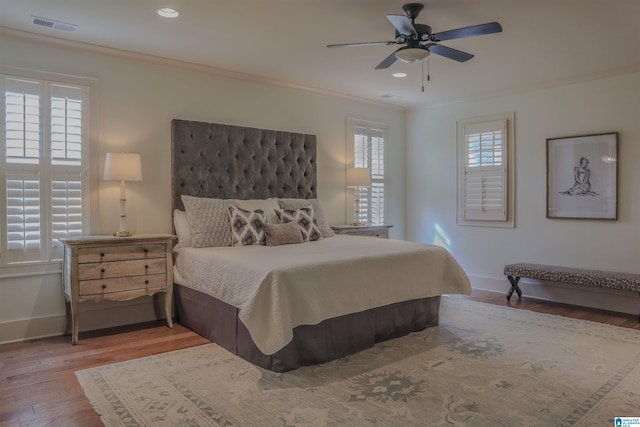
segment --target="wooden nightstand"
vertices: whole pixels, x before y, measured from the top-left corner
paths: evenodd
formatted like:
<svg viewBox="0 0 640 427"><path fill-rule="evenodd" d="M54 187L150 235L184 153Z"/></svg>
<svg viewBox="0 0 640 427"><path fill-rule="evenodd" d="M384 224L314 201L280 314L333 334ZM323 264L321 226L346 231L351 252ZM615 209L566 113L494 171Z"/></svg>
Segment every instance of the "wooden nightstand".
<svg viewBox="0 0 640 427"><path fill-rule="evenodd" d="M343 234L363 236L367 236L383 238L389 238L389 229L394 225L384 225L367 224L360 226L343 225L335 226L330 227L338 234Z"/></svg>
<svg viewBox="0 0 640 427"><path fill-rule="evenodd" d="M158 318L162 316L160 296L164 296L164 311L168 327L173 328L172 313L173 269L172 248L176 236L160 234L152 235L134 235L130 237L96 236L88 236L60 239L64 246L63 277L64 292L66 301L67 317L65 334L72 328L72 344L77 344L79 329L79 303L83 301L103 301L107 300L124 301L147 295L153 295L155 311Z"/></svg>

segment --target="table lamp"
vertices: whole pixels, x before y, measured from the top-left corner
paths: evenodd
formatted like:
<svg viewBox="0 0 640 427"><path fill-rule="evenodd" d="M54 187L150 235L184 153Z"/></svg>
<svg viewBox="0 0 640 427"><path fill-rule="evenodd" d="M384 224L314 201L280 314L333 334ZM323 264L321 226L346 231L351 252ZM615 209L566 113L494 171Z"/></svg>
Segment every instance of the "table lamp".
<svg viewBox="0 0 640 427"><path fill-rule="evenodd" d="M121 181L120 186L120 212L119 231L115 232L113 236L122 237L128 237L132 235L126 228L126 196L125 181L142 181L141 158L139 154L121 153L107 153L105 163L104 180L116 180Z"/></svg>

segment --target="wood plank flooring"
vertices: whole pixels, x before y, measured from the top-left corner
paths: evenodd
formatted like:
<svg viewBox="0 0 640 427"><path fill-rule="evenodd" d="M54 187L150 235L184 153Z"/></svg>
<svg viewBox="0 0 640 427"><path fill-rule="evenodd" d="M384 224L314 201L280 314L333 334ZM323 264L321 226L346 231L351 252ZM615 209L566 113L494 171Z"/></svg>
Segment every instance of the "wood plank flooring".
<svg viewBox="0 0 640 427"><path fill-rule="evenodd" d="M91 332L81 333L78 345L72 347L69 336L54 337L26 342L0 345L0 427L37 427L44 426L67 427L83 427L102 426L99 417L85 397L82 389L76 380L75 371L203 344L208 341L178 324L171 330L162 323L148 323ZM472 297L460 297L488 303L594 321L640 330L636 316L533 300L528 298L507 302L504 295L495 293L474 290Z"/></svg>
<svg viewBox="0 0 640 427"><path fill-rule="evenodd" d="M71 346L71 336L62 336L0 346L0 427L36 427L44 426L67 427L80 427L103 426L99 418L76 380L75 371L203 344L209 341L179 325L169 330L164 322L153 322L85 333L81 333L77 346Z"/></svg>

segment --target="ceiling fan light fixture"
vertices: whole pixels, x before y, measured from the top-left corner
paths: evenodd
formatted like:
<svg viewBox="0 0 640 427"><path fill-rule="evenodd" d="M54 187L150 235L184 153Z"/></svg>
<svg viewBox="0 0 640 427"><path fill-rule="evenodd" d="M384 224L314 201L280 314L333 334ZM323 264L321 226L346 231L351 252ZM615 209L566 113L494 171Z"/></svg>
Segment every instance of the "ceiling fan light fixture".
<svg viewBox="0 0 640 427"><path fill-rule="evenodd" d="M430 55L429 50L424 48L412 48L409 47L398 50L395 54L396 58L404 62L410 63L414 63L423 61L427 59Z"/></svg>

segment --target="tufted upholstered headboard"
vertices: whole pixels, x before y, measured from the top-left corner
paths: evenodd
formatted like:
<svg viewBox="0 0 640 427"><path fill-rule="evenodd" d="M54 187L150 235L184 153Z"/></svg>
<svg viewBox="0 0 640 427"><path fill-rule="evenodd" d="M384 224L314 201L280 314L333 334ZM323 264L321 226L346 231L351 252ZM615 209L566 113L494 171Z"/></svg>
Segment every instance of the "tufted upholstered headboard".
<svg viewBox="0 0 640 427"><path fill-rule="evenodd" d="M317 198L317 190L316 139L315 135L304 134L174 119L172 123L172 208L184 209L180 195L228 199L263 199L271 197L288 198Z"/></svg>

